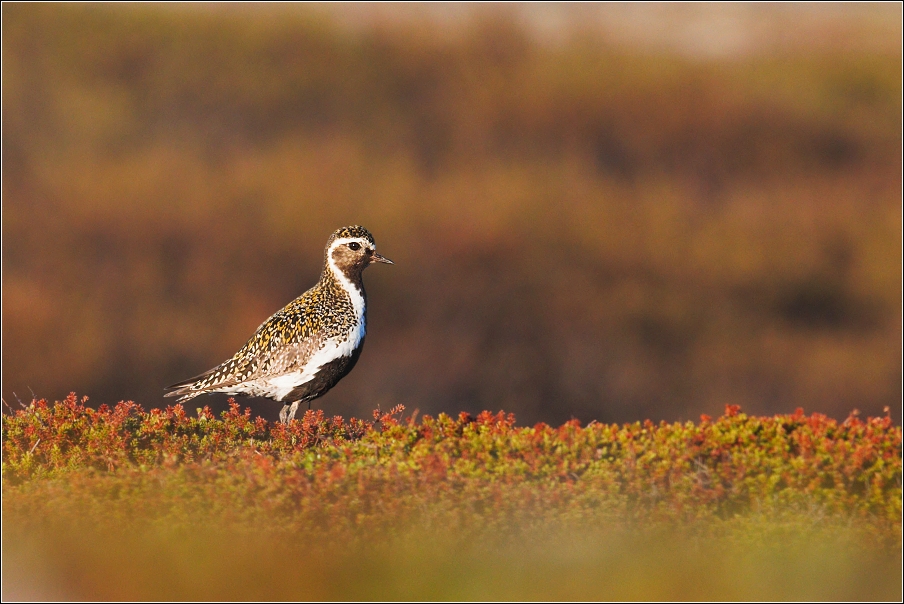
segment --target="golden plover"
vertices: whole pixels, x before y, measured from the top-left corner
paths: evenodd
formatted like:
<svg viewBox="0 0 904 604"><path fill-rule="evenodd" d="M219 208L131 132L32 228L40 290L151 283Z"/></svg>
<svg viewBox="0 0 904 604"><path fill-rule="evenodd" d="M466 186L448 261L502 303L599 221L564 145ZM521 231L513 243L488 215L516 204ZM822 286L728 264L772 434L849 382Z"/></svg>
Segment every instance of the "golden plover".
<svg viewBox="0 0 904 604"><path fill-rule="evenodd" d="M318 283L265 321L246 344L229 360L198 376L169 386L167 396L179 396L179 402L186 401L205 393L219 393L264 397L285 403L279 415L283 424L293 419L300 403L309 402L324 394L354 367L362 350L366 329L366 298L362 278L363 270L375 262L394 264L376 252L374 239L370 232L361 226L350 226L336 230L327 240L322 273Z"/></svg>

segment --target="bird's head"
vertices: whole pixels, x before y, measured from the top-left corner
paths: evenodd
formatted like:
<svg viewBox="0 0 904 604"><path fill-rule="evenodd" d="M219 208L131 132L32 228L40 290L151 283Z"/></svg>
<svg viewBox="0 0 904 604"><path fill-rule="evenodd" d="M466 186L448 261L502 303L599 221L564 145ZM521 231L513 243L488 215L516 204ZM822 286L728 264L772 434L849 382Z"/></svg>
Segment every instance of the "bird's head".
<svg viewBox="0 0 904 604"><path fill-rule="evenodd" d="M393 262L376 252L376 246L372 235L366 228L356 225L339 228L330 237L325 248L325 261L333 269L342 273L348 278L358 278L365 268L371 264L378 263L393 264Z"/></svg>

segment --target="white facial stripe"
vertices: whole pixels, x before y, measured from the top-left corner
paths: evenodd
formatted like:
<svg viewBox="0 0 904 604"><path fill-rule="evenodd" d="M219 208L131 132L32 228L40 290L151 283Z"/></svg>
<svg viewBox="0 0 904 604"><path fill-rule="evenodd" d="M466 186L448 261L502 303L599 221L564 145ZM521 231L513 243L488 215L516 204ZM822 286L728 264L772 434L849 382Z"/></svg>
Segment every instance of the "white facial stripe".
<svg viewBox="0 0 904 604"><path fill-rule="evenodd" d="M363 247L369 247L375 250L375 245L371 244L367 239L361 238L337 238L331 245L328 251L329 257L335 249L341 245L345 245L352 242L357 242Z"/></svg>
<svg viewBox="0 0 904 604"><path fill-rule="evenodd" d="M352 242L357 242L364 246L370 245L366 239L360 238L341 238L334 241L327 252L328 264L333 275L343 288L349 295L357 318L356 325L353 329L349 339L356 342L363 338L366 329L364 312L365 308L365 303L363 295L356 285L350 282L342 271L338 269L332 256L332 253L337 246L346 244Z"/></svg>

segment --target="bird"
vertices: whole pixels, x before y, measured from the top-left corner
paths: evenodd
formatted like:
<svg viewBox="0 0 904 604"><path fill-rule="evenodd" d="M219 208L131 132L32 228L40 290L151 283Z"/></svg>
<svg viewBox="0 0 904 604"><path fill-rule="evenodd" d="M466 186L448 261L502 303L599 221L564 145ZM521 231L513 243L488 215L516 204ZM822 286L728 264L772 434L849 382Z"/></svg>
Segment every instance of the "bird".
<svg viewBox="0 0 904 604"><path fill-rule="evenodd" d="M325 394L353 369L360 355L366 335L366 296L362 279L363 270L375 263L395 264L379 254L372 234L362 226L354 225L338 229L329 236L324 253L324 262L320 278L316 284L263 322L243 347L225 362L195 377L168 386L166 396L185 402L205 393L223 393L233 395L261 397L284 403L279 415L283 425L293 420L300 403L307 402L310 410L311 401Z"/></svg>

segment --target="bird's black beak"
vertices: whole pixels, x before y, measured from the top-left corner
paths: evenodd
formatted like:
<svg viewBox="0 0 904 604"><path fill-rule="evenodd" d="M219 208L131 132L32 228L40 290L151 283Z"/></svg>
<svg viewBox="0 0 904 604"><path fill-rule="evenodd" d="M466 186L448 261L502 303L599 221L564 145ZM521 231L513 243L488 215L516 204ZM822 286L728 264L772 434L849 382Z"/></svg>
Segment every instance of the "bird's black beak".
<svg viewBox="0 0 904 604"><path fill-rule="evenodd" d="M370 258L370 262L373 263L378 262L392 265L393 263L392 261L378 253L374 252Z"/></svg>

